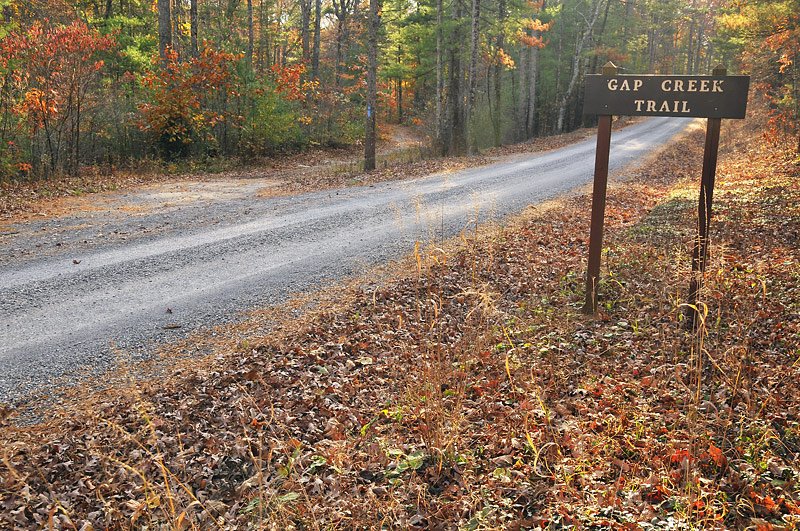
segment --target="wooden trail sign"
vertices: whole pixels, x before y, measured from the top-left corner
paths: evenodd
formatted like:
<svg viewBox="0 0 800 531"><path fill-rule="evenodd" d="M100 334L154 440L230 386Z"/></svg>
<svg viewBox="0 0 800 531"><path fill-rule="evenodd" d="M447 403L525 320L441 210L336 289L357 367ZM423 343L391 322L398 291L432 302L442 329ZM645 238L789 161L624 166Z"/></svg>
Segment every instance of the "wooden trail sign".
<svg viewBox="0 0 800 531"><path fill-rule="evenodd" d="M699 76L624 75L620 76L588 75L586 79L586 89L583 113L603 115L673 116L682 117L731 118L744 118L745 114L749 84L749 76L727 76L723 75Z"/></svg>
<svg viewBox="0 0 800 531"><path fill-rule="evenodd" d="M727 76L725 67L716 67L711 76L649 75L617 75L617 67L609 62L602 68L602 74L587 76L584 106L584 114L598 114L598 131L593 192L586 293L583 311L587 314L594 314L597 309L597 285L599 281L608 172L612 115L649 116L708 117L698 212L698 234L693 245L692 272L688 302L688 323L693 328L697 321L697 299L708 257L708 238L721 123L721 118L745 118L750 76Z"/></svg>

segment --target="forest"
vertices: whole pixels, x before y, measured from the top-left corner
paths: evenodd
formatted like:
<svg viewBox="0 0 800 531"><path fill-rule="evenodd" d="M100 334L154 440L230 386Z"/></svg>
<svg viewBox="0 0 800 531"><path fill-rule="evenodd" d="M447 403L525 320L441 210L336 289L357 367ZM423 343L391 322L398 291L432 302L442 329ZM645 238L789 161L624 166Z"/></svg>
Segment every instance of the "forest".
<svg viewBox="0 0 800 531"><path fill-rule="evenodd" d="M209 160L216 157L251 160L314 146L366 145L367 160L374 143L375 122L414 125L428 138L434 155L462 154L591 125L582 112L583 78L611 60L625 73L707 74L720 63L732 73L751 73L756 92L768 96L774 127L797 128L800 1L794 0L225 0L0 0L0 179L5 182L79 175L82 171L111 172L120 167L135 168L144 160Z"/></svg>

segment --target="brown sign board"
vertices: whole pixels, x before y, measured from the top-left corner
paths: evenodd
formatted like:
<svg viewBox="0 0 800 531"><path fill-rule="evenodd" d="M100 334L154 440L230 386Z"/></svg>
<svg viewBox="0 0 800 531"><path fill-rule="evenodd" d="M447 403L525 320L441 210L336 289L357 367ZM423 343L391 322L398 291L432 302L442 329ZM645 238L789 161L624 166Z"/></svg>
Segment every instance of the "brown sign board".
<svg viewBox="0 0 800 531"><path fill-rule="evenodd" d="M587 75L584 108L584 114L638 116L701 117L715 118L744 118L745 114L750 80L750 76L627 75L609 75Z"/></svg>

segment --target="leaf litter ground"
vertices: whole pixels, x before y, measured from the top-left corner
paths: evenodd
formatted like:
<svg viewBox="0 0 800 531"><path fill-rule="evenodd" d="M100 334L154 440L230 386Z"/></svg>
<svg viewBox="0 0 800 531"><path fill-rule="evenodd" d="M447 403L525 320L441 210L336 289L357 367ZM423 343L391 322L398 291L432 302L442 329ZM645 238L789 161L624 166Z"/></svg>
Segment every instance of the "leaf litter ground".
<svg viewBox="0 0 800 531"><path fill-rule="evenodd" d="M160 377L70 398L68 407L51 409L45 422L28 428L14 425L11 411L0 433L0 528L332 529L797 529L800 524L800 426L798 417L800 376L800 190L797 164L784 144L767 142L756 125L743 122L725 130L712 226L712 257L701 299L705 320L697 332L684 331L682 305L688 285L688 253L694 229L703 132L695 131L609 191L600 317L580 315L590 197L582 195L532 209L505 227L482 227L443 247L419 245L411 258L375 276L297 303L298 307L256 315L250 325L219 330L216 337L177 347L173 354L199 349L213 353L161 366Z"/></svg>

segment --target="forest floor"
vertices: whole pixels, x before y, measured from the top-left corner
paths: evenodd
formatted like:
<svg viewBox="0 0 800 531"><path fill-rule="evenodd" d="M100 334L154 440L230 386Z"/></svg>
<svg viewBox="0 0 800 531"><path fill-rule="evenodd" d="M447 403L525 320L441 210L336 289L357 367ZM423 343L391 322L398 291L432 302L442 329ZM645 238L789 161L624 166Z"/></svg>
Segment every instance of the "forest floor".
<svg viewBox="0 0 800 531"><path fill-rule="evenodd" d="M689 280L689 250L695 225L702 132L691 133L609 192L600 314L595 319L581 315L590 197L582 194L532 208L502 228L488 227L442 247L423 247L382 275L314 295L317 305L292 318L307 300L263 313L282 322L266 336L241 340L228 329L207 340L216 350L209 358L180 361L157 380L94 392L74 390L70 405L50 411L47 420L31 428L14 425L14 411L4 411L0 437L0 527L75 529L131 528L270 529L799 529L800 517L800 167L789 143L765 137L760 120L726 124L718 172L709 269L700 299L705 318L697 331L684 330L684 299Z"/></svg>

